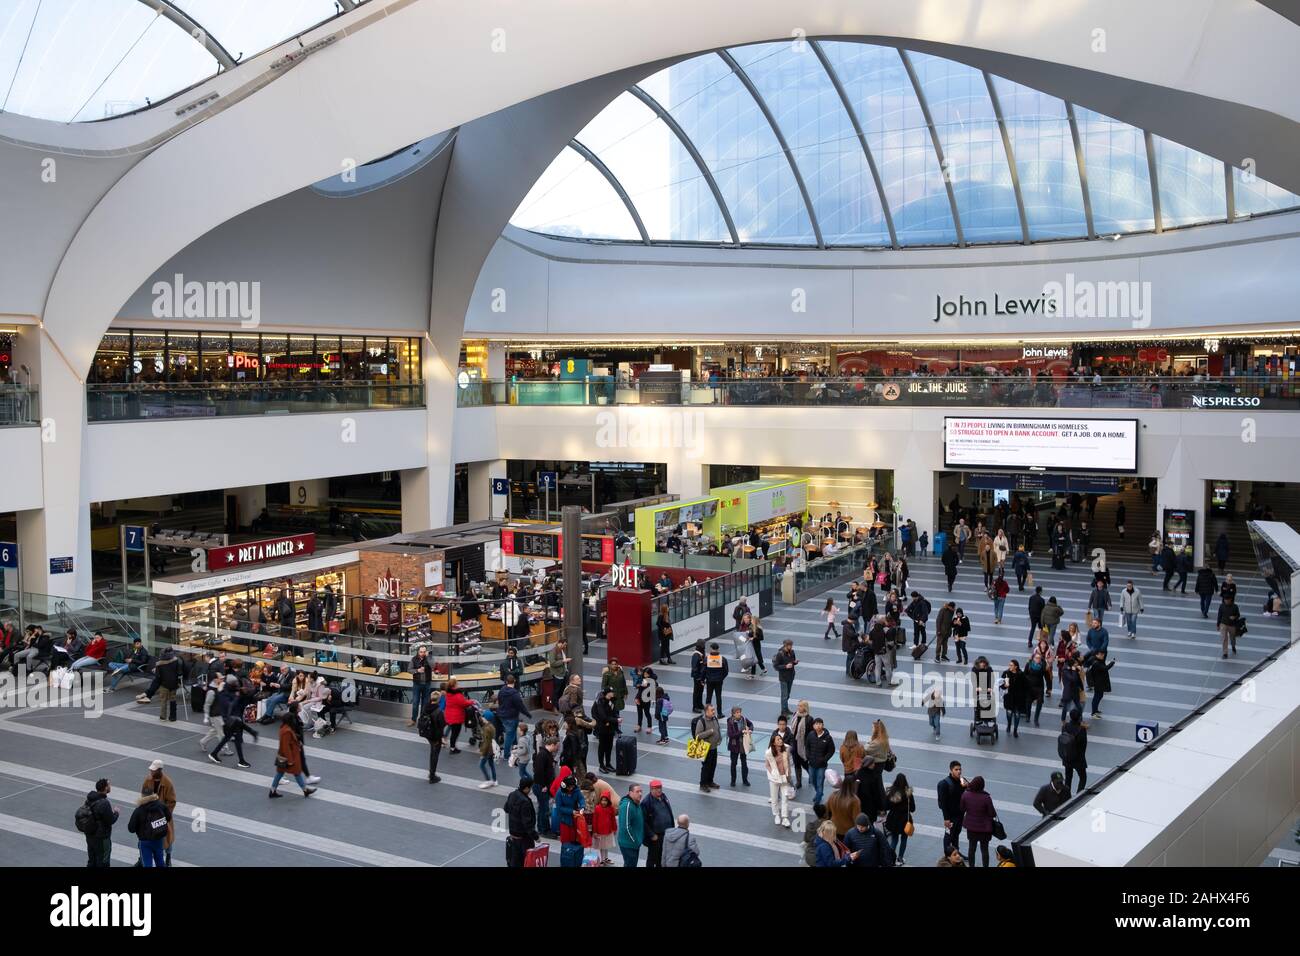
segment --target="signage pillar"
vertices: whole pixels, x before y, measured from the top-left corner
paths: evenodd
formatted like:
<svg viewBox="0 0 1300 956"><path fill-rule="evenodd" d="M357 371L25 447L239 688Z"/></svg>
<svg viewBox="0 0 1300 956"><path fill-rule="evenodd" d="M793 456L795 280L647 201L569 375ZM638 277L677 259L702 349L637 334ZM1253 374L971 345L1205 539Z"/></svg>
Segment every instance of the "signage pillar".
<svg viewBox="0 0 1300 956"><path fill-rule="evenodd" d="M564 630L568 644L568 653L572 660L571 673L582 675L584 627L582 608L584 599L581 584L581 507L569 504L562 509L562 555ZM591 699L584 694L584 699Z"/></svg>

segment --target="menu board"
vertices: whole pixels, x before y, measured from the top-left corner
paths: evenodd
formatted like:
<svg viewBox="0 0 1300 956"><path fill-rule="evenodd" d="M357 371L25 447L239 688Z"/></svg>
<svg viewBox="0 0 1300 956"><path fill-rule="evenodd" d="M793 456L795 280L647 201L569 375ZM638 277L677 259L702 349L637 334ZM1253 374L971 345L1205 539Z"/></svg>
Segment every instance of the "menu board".
<svg viewBox="0 0 1300 956"><path fill-rule="evenodd" d="M762 489L749 493L747 506L748 514L748 521L751 526L757 525L776 517L801 513L807 509L807 491L808 485L806 481L798 481L793 483Z"/></svg>
<svg viewBox="0 0 1300 956"><path fill-rule="evenodd" d="M532 532L515 529L501 529L501 549L503 554L559 560L563 557L562 535L552 532ZM581 561L612 563L614 559L614 540L611 536L581 535Z"/></svg>

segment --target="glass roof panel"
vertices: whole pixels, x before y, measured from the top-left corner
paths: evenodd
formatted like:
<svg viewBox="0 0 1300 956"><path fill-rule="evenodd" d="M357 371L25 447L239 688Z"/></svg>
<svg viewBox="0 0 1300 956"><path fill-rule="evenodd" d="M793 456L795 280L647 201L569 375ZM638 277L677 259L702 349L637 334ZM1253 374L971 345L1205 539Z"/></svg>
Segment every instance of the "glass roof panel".
<svg viewBox="0 0 1300 956"><path fill-rule="evenodd" d="M896 48L849 42L824 42L821 46L844 88L876 162L901 245L955 244L956 234L950 204L933 145L913 87Z"/></svg>
<svg viewBox="0 0 1300 956"><path fill-rule="evenodd" d="M175 4L225 47L238 60L249 58L337 14L334 0L175 0Z"/></svg>
<svg viewBox="0 0 1300 956"><path fill-rule="evenodd" d="M829 245L889 245L890 238L881 203L867 160L841 99L811 45L807 42L780 42L743 47L732 52L765 101L794 156L810 196L825 242Z"/></svg>
<svg viewBox="0 0 1300 956"><path fill-rule="evenodd" d="M1006 126L1018 174L1031 240L1087 237L1087 223L1076 155L1065 102L1055 97L994 75L992 80Z"/></svg>
<svg viewBox="0 0 1300 956"><path fill-rule="evenodd" d="M1259 178L1256 171L1249 172L1234 166L1234 200L1235 212L1237 216L1257 215L1300 207L1300 196Z"/></svg>
<svg viewBox="0 0 1300 956"><path fill-rule="evenodd" d="M967 242L1015 241L1022 238L1019 214L1004 145L983 74L967 65L921 53L909 53L943 149L946 171L952 184L964 237Z"/></svg>
<svg viewBox="0 0 1300 956"><path fill-rule="evenodd" d="M17 0L0 13L0 108L18 114L64 122L94 120L144 107L147 99L158 100L216 73L217 61L184 31L137 0Z"/></svg>
<svg viewBox="0 0 1300 956"><path fill-rule="evenodd" d="M1154 230L1154 213L1148 161L1143 132L1130 125L1076 105L1075 113L1084 154L1084 161L1096 234L1103 235Z"/></svg>
<svg viewBox="0 0 1300 956"><path fill-rule="evenodd" d="M640 241L640 235L625 205L601 172L576 151L566 147L534 185L510 220L521 228L565 237Z"/></svg>
<svg viewBox="0 0 1300 956"><path fill-rule="evenodd" d="M815 239L810 220L792 170L768 122L749 92L721 58L711 53L670 67L641 83L683 129L702 156L730 210L741 242L792 244L815 244Z"/></svg>
<svg viewBox="0 0 1300 956"><path fill-rule="evenodd" d="M598 156L628 193L652 240L669 241L720 242L730 240L725 221L703 174L675 134L659 118L656 113L631 93L622 93L574 138Z"/></svg>
<svg viewBox="0 0 1300 956"><path fill-rule="evenodd" d="M1226 186L1222 162L1190 148L1155 136L1154 140L1157 177L1159 188L1162 225L1166 228L1226 220Z"/></svg>

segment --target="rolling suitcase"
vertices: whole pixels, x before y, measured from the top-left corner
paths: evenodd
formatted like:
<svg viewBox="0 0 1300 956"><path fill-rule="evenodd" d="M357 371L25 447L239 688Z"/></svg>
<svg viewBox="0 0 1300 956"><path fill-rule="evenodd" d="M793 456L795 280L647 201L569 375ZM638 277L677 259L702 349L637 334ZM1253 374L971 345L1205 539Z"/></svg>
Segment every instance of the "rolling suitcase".
<svg viewBox="0 0 1300 956"><path fill-rule="evenodd" d="M1080 563L1083 559L1083 547L1081 541L1075 541L1072 546L1072 559L1074 563Z"/></svg>
<svg viewBox="0 0 1300 956"><path fill-rule="evenodd" d="M617 738L615 746L615 775L625 776L635 774L637 765L637 737L632 734L621 734Z"/></svg>
<svg viewBox="0 0 1300 956"><path fill-rule="evenodd" d="M869 662L869 654L866 647L860 647L855 651L851 666L850 676L855 680L859 680L867 673Z"/></svg>
<svg viewBox="0 0 1300 956"><path fill-rule="evenodd" d="M926 652L928 647L927 643L923 643L912 646L911 655L914 660L920 660Z"/></svg>

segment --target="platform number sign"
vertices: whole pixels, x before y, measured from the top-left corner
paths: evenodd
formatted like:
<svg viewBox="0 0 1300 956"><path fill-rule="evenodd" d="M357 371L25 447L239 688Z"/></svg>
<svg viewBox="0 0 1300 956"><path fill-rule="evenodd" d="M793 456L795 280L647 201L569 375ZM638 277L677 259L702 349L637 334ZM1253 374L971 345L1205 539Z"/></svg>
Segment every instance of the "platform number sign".
<svg viewBox="0 0 1300 956"><path fill-rule="evenodd" d="M1141 744L1147 744L1152 742L1158 735L1159 731L1159 727L1158 723L1143 722L1136 723L1136 741Z"/></svg>
<svg viewBox="0 0 1300 956"><path fill-rule="evenodd" d="M145 547L144 540L144 534L145 530L143 526L131 526L127 525L124 530L125 551L134 553L143 552Z"/></svg>
<svg viewBox="0 0 1300 956"><path fill-rule="evenodd" d="M550 491L554 491L557 486L558 473L554 471L538 471L538 485L539 489Z"/></svg>
<svg viewBox="0 0 1300 956"><path fill-rule="evenodd" d="M18 569L18 544L11 542L0 542L0 568L9 569Z"/></svg>
<svg viewBox="0 0 1300 956"><path fill-rule="evenodd" d="M492 494L498 496L504 496L509 494L509 481L505 478L492 478Z"/></svg>

